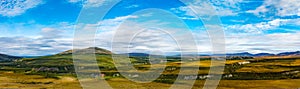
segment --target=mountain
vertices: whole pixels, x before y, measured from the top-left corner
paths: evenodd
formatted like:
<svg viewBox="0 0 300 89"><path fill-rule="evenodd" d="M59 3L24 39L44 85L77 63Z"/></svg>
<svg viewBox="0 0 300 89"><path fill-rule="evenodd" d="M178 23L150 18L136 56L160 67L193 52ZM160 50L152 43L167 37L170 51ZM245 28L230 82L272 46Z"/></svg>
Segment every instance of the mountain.
<svg viewBox="0 0 300 89"><path fill-rule="evenodd" d="M277 54L265 53L257 53L259 54L254 54L254 57L258 57L267 56L275 56Z"/></svg>
<svg viewBox="0 0 300 89"><path fill-rule="evenodd" d="M248 52L244 52L242 53L236 53L230 54L226 54L226 56L251 56L249 57L253 56L254 56L254 55Z"/></svg>
<svg viewBox="0 0 300 89"><path fill-rule="evenodd" d="M248 52L237 53L233 53L225 54L225 55L229 57L232 56L250 57L255 57L272 56L300 56L300 51L295 51L297 52L285 52L277 54L268 53L264 53L252 54ZM109 55L114 54L111 51L104 49L96 47L88 47L90 48L80 49L75 49L75 52L81 54L95 53L96 54L104 54ZM121 54L124 55L128 55L132 57L147 57L152 54L142 53L129 53L125 54ZM59 55L72 54L74 50L69 50L56 54ZM207 56L224 56L224 54L223 55L221 54L215 54L213 55L204 55ZM189 56L198 56L200 55L192 54ZM179 55L173 55L175 58L175 56L177 57L178 56L179 58ZM155 56L154 54L153 56ZM201 56L203 56L202 54Z"/></svg>
<svg viewBox="0 0 300 89"><path fill-rule="evenodd" d="M277 54L277 56L300 56L300 51L295 51L297 52L285 52Z"/></svg>
<svg viewBox="0 0 300 89"><path fill-rule="evenodd" d="M0 54L0 60L1 62L6 61L11 61L19 59L23 58L22 57L10 56L11 55Z"/></svg>
<svg viewBox="0 0 300 89"><path fill-rule="evenodd" d="M20 56L18 57L27 58L34 58L43 57L41 56ZM46 55L44 56L48 56L50 55Z"/></svg>
<svg viewBox="0 0 300 89"><path fill-rule="evenodd" d="M234 53L220 54L206 55L202 54L199 56L225 56L229 57L236 56L247 57L251 57L255 56L255 55L248 52L244 52L240 53Z"/></svg>
<svg viewBox="0 0 300 89"><path fill-rule="evenodd" d="M256 57L271 56L300 56L300 51L295 51L297 52L285 52L277 54L268 53L264 53L252 54L248 52L238 53L225 54L227 55L225 56L235 56L250 57Z"/></svg>
<svg viewBox="0 0 300 89"><path fill-rule="evenodd" d="M158 55L154 54L140 53L129 53L125 54L121 54L127 56L128 55L130 57L145 58L154 57L159 58L163 58L167 56L163 55Z"/></svg>
<svg viewBox="0 0 300 89"><path fill-rule="evenodd" d="M57 55L61 55L72 54L73 52L74 51L76 52L74 53L85 54L91 53L100 54L104 54L109 55L113 54L111 51L104 49L96 47L91 47L83 49L68 50L57 54Z"/></svg>
<svg viewBox="0 0 300 89"><path fill-rule="evenodd" d="M125 55L138 57L147 57L151 54L141 53L127 53L129 54L125 54Z"/></svg>

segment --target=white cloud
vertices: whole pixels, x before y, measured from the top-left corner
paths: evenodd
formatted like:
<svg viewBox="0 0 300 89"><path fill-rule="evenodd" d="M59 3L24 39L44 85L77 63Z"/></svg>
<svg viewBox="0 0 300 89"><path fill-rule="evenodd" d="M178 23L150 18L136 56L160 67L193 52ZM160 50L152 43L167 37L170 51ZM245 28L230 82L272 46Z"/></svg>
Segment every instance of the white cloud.
<svg viewBox="0 0 300 89"><path fill-rule="evenodd" d="M223 0L210 0L212 4L216 5L217 6L231 8L239 9L239 3L244 2L246 1L240 0L225 0L227 1Z"/></svg>
<svg viewBox="0 0 300 89"><path fill-rule="evenodd" d="M117 50L119 50L127 49L128 46L133 52L146 52L153 49L158 50L169 51L167 52L175 51L179 51L179 49L176 44L177 44L175 40L173 40L171 36L169 34L173 34L174 35L178 38L177 41L181 42L185 48L181 50L197 50L197 48L192 46L188 46L188 45L192 45L192 40L185 40L187 39L191 39L192 35L188 35L189 31L183 31L184 29L170 27L169 24L176 23L171 21L148 20L144 20L141 22L135 22L137 21L141 21L138 19L146 19L144 18L138 18L144 16L144 14L141 15L135 16L131 16L133 15L119 17L112 19L107 19L94 24L85 24L80 26L79 28L81 28L85 30L93 30L97 29L98 26L100 26L97 31L98 31L95 37L95 39L96 46L104 48L111 50L110 46L112 45L112 40L114 46L119 48L121 49L115 50L112 51L115 52L121 52ZM75 44L80 48L85 48L91 46L87 44L93 44L94 40L88 39L85 37L80 37L85 39L76 39L80 41L79 45ZM149 27L156 27L152 30L148 30L141 32L138 34L137 33L138 31ZM134 34L137 34L132 40L132 41L131 45L128 44L129 40ZM166 33L157 29L156 28L157 28L169 31L170 32ZM182 26L186 26L184 25L179 25L178 27ZM120 53L127 52L128 51L124 51ZM128 20L126 22L122 22L126 20ZM121 25L121 27L118 26ZM94 35L93 32L92 35ZM148 16L150 15L145 15Z"/></svg>
<svg viewBox="0 0 300 89"><path fill-rule="evenodd" d="M125 7L126 8L135 8L140 6L138 5L132 5Z"/></svg>
<svg viewBox="0 0 300 89"><path fill-rule="evenodd" d="M68 0L68 2L72 3L76 3L81 1L83 0Z"/></svg>
<svg viewBox="0 0 300 89"><path fill-rule="evenodd" d="M112 1L110 0L68 0L68 2L73 3L79 3L85 6L86 7L99 7L106 3Z"/></svg>
<svg viewBox="0 0 300 89"><path fill-rule="evenodd" d="M68 23L60 23L49 25L43 26L45 25L33 24L30 25L26 24L15 23L10 25L4 24L0 24L0 27L8 28L6 29L10 30L15 29L13 30L22 29L18 32L22 34L17 34L17 32L15 31L9 31L12 32L0 37L0 53L2 53L14 55L18 55L25 56L23 55L32 56L39 56L43 55L56 54L56 53L71 49L72 47L72 41L73 25ZM16 28L11 28L11 26L16 26ZM9 26L10 27L5 27L5 26Z"/></svg>
<svg viewBox="0 0 300 89"><path fill-rule="evenodd" d="M264 32L262 31L269 30L273 30L281 26L288 25L286 24L293 25L300 25L299 22L300 22L299 19L275 19L270 21L264 22L256 23L240 25L231 25L225 26L226 29L230 31L230 30L233 31L238 31L236 32L231 32L234 34L241 32L239 33L255 34L261 34Z"/></svg>
<svg viewBox="0 0 300 89"><path fill-rule="evenodd" d="M246 12L253 13L256 15L261 16L265 16L269 14L272 14L283 17L286 16L291 16L295 15L300 16L300 8L299 10L300 6L300 1L298 0L276 0L278 1L270 0L265 0L263 4L255 9L256 10L250 10Z"/></svg>
<svg viewBox="0 0 300 89"><path fill-rule="evenodd" d="M53 54L73 48L72 47L73 38L64 36L67 34L71 34L73 32L65 32L64 28L71 30L73 25L66 23L61 23L54 26L41 28L40 37L0 37L0 52L3 53L18 55L44 55ZM287 51L294 51L299 50L298 44L300 44L300 33L298 32L296 33L283 33L254 35L244 34L226 34L226 40L227 52L250 52L255 53L266 52L275 53ZM122 35L118 35L120 40L117 40L115 45L122 47L130 47L132 51L139 52L144 52L150 49L159 49L165 51L174 51L178 52L179 50L176 44L178 44L168 34L157 30L148 30L140 33L132 40L132 44L128 45L122 41L121 38L127 38L136 31L131 29L141 29L145 26L161 27L161 29L168 30L172 34L180 33L183 34L188 33L188 31L180 28L175 28L164 26L169 23L157 21L135 22L130 20L129 22L125 23L126 25L119 28L119 30L124 30ZM107 19L94 24L82 24L85 30L95 30L99 26L101 27L96 34L95 38L96 39L91 40L96 43L96 46L111 50L111 42L120 24L127 19L137 19L141 16L128 15L130 16L124 16L111 19ZM267 30L270 29L275 28L281 25L293 23L299 23L299 20L291 19L276 19L271 21L254 24L242 25L234 27L232 28L239 29L263 29ZM211 46L209 37L206 31L200 30L202 31L193 31L192 33L195 38L197 43L196 47L190 46L190 48L184 48L187 49L197 49L202 53L211 53ZM194 40L187 38L187 35L177 35L177 41L184 43L185 47L189 47L189 46ZM91 43L84 40L80 42L84 45ZM230 33L228 29L225 33ZM95 34L86 34L94 36ZM196 52L192 50L191 52ZM81 38L85 39L84 37Z"/></svg>
<svg viewBox="0 0 300 89"><path fill-rule="evenodd" d="M0 13L2 16L6 16L11 17L20 15L24 13L29 9L33 8L43 3L43 1L41 0L1 0L0 3Z"/></svg>
<svg viewBox="0 0 300 89"><path fill-rule="evenodd" d="M300 49L299 45L298 45L300 42L300 32L295 32L297 33L276 33L272 34L256 35L244 35L246 34L241 35L235 34L236 35L227 36L226 39L227 51L230 52L242 52L261 53L265 53L263 52L272 53L288 52L293 51L299 51Z"/></svg>
<svg viewBox="0 0 300 89"><path fill-rule="evenodd" d="M300 45L300 32L295 33L286 33L264 34L259 35L239 34L226 34L226 49L228 53L244 52L259 53L263 52L276 53L290 51L295 51L300 50L299 43ZM67 50L72 48L72 37L67 38L63 37L60 37L48 39L44 39L44 37L38 37L34 38L30 37L0 37L0 45L1 53L4 53L16 55L44 55L53 54ZM148 30L137 35L132 41L132 45L127 45L121 41L114 45L118 45L121 47L130 47L131 51L138 52L142 52L149 51L149 49L159 49L165 51L174 51L178 52L178 48L175 41L169 36L165 33L161 32L157 30ZM112 38L115 34L117 28L115 25L121 24L119 22L114 25L106 22L106 27L96 34L95 40L96 46L112 50L110 49ZM198 49L200 53L211 53L211 47L210 40L206 31L195 31L192 32L195 37L197 44ZM45 28L41 29L41 33L47 33L51 34L60 28ZM176 40L188 43L192 43L183 35L182 37ZM118 22L121 20L116 18L105 20L111 22ZM133 25L128 25L122 30L127 30L136 27ZM121 38L131 37L127 33L122 34L118 36ZM270 21L270 24L276 25L280 21L276 20L274 21ZM81 44L86 44L83 40ZM172 30L175 28L167 28ZM138 24L136 23L130 23L133 24ZM184 30L182 29L176 29L179 30ZM61 34L66 34L65 32ZM176 32L171 33L177 33Z"/></svg>
<svg viewBox="0 0 300 89"><path fill-rule="evenodd" d="M0 37L0 53L11 54L9 55L27 56L39 56L43 55L56 54L56 53L71 49L72 47L72 40L70 39L63 39L59 38L53 39L46 39L38 37L39 38L25 37Z"/></svg>
<svg viewBox="0 0 300 89"><path fill-rule="evenodd" d="M193 20L197 19L197 16L217 15L220 16L233 16L237 15L239 10L240 10L239 3L243 2L241 1L243 0L229 0L225 1L215 0L210 0L210 2L206 2L197 0L193 1L191 1L191 3L186 6L181 6L177 8L171 8L171 10L175 12L180 13L184 12L186 16L191 16L194 18L188 17L183 17L183 19L189 19Z"/></svg>
<svg viewBox="0 0 300 89"><path fill-rule="evenodd" d="M63 30L55 29L56 28L51 28L45 27L47 28L42 28L41 30L41 34L44 40L45 39L53 39L57 38L62 37Z"/></svg>
<svg viewBox="0 0 300 89"><path fill-rule="evenodd" d="M76 37L76 40L80 40L80 44L76 44L76 47L80 48L84 48L92 46L89 44L93 44L95 39L97 43L97 46L105 48L110 49L110 43L115 32L118 27L124 20L129 19L138 18L138 16L128 15L129 16L124 16L118 17L111 19L106 19L92 24L88 24L80 23L76 25L77 30L83 30L86 32L88 33L84 34L78 34L77 32L76 36L86 36L77 39ZM96 33L92 32L95 30L96 30ZM87 32L88 31L93 31L91 32ZM95 36L96 34L96 38Z"/></svg>

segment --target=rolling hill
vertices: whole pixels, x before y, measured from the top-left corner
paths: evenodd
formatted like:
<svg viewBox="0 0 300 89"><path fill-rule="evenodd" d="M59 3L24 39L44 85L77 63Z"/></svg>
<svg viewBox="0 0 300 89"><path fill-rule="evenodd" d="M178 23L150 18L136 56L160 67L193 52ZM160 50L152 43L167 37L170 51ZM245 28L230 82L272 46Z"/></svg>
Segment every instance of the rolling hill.
<svg viewBox="0 0 300 89"><path fill-rule="evenodd" d="M80 49L68 50L57 54L57 55L61 55L72 54L74 51L74 53L83 54L91 53L100 54L104 54L109 55L113 54L111 51L104 49L96 47L88 47L90 48Z"/></svg>
<svg viewBox="0 0 300 89"><path fill-rule="evenodd" d="M12 61L17 59L21 59L22 57L13 56L2 54L0 54L0 60L1 62L6 61Z"/></svg>

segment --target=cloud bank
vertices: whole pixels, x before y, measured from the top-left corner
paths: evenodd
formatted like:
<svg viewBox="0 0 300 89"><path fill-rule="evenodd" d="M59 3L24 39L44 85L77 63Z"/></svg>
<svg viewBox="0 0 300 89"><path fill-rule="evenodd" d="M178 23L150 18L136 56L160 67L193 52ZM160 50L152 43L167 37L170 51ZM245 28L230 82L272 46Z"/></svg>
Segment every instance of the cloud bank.
<svg viewBox="0 0 300 89"><path fill-rule="evenodd" d="M38 6L38 5L43 4L43 1L41 0L3 0L1 1L0 2L0 15L10 17L16 16L20 15L24 13L28 10Z"/></svg>

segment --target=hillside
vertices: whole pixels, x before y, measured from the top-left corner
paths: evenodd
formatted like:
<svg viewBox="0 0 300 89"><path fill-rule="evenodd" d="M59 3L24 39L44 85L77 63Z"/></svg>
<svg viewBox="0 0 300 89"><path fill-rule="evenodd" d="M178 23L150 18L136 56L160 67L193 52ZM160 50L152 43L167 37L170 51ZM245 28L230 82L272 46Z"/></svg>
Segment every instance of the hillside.
<svg viewBox="0 0 300 89"><path fill-rule="evenodd" d="M237 75L233 78L226 78L229 79L262 79L264 78L260 78L252 77L258 75L264 77L266 74L273 73L274 77L266 78L265 79L289 78L293 78L288 76L279 74L281 73L299 71L297 63L299 62L299 57L285 58L279 56L275 59L271 57L263 57L259 58L253 57L243 57L247 55L252 55L249 53L240 53L228 58L227 59L224 73L228 74ZM31 71L31 73L35 73L36 70L38 73L47 71L47 73L56 73L60 74L61 73L74 74L73 55L74 50L69 50L64 52L53 55L34 58L24 58L11 64L12 65L4 64L7 66L2 68L4 70L8 70L13 69L17 67L18 70ZM179 67L189 68L196 67L200 66L201 71L199 71L199 74L207 74L210 67L211 60L208 58L200 60L202 62L197 61L198 58L193 59L187 58L183 58L183 60L187 59L189 62L180 62L180 60L175 60L178 58L171 57L167 57L166 61L161 60L159 56L155 59L151 59L151 64L149 58L144 56L148 56L151 54L135 53L131 53L129 58L134 67L140 70L147 70L151 67L157 68L161 68L163 67L162 63L167 63L167 68L164 74L175 74L179 72ZM74 51L82 54L91 53L95 53L96 60L98 65L97 65L103 72L108 74L113 72L117 72L112 55L113 53L107 50L101 48L93 47L89 47L91 48L79 49ZM121 62L125 61L127 59L127 55L121 54L117 54ZM96 65L92 64L87 64L83 64L85 68L90 68ZM253 76L248 78L244 74L253 74ZM78 60L82 61L88 60L84 58ZM271 54L262 53L261 55L269 55ZM186 74L189 74L188 70L185 70ZM127 62L124 62L123 65L127 65ZM243 56L237 56L239 55L245 55ZM242 60L246 58L248 60ZM219 65L213 65L216 66L221 66ZM280 76L276 78L275 76ZM297 75L294 76L298 77Z"/></svg>
<svg viewBox="0 0 300 89"><path fill-rule="evenodd" d="M73 52L74 51L76 52L74 53L85 54L91 53L100 54L105 54L109 55L113 54L111 51L104 49L96 47L91 47L83 49L68 50L57 54L57 55L61 55L72 54Z"/></svg>
<svg viewBox="0 0 300 89"><path fill-rule="evenodd" d="M231 60L226 60L224 67L224 70L221 81L227 81L229 82L223 85L227 86L233 82L242 81L259 81L263 80L269 82L280 80L289 80L285 83L290 83L290 81L299 80L300 78L300 57L294 56L281 56L253 57L237 56L240 55L247 55L251 53L241 53L232 57ZM62 80L66 77L74 77L74 81L77 75L74 70L73 59L72 54L73 50L69 50L64 52L54 55L32 58L22 58L21 60L10 62L0 62L0 72L10 72L13 74L8 74L5 76L16 74L19 76L16 78L23 78L29 76L43 76L39 78L30 80L26 79L16 83L20 83L29 84L27 83L45 84L45 85L51 82L46 81L44 82L39 82L39 79L45 79ZM159 61L155 64L150 63L145 56L149 56L151 54L135 53L131 53L130 58L131 62L136 69L140 71L145 71L149 70L156 73L156 71L149 68L160 69L164 69L160 77L156 79L153 83L164 84L169 84L174 83L175 79L185 81L191 79L198 79L195 81L202 81L208 78L213 76L208 75L210 68L214 68L223 66L222 63L218 63L218 62L213 65L212 64L213 61L209 59L205 60L190 60L186 62L174 61L178 57L168 57L168 61ZM113 53L105 49L97 48L90 47L90 48L75 50L78 52L84 54L93 52L93 49L95 49L97 65L87 63L80 67L80 68L85 70L80 73L92 73L91 77L99 78L100 76L92 74L96 72L91 67L98 66L101 71L101 73L105 75L104 79L106 79L110 82L116 80L116 84L120 82L119 80L125 81L129 84L124 76L119 74L119 72L125 72L133 78L138 77L145 74L131 70L117 70L114 64L114 60L111 58ZM192 68L199 68L197 78L190 77L192 72ZM116 54L122 61L128 55L121 54ZM184 74L182 77L178 77L178 72L182 72ZM239 84L232 84L239 87L234 89L239 89L240 87ZM265 53L264 53L258 55L262 55L271 55L266 53ZM55 81L51 81L52 83L50 84L55 84ZM79 59L84 61L88 59L86 59ZM124 68L128 65L125 64ZM246 60L240 60L242 59L248 59ZM164 62L166 64L164 67ZM183 70L180 68L184 68Z"/></svg>
<svg viewBox="0 0 300 89"><path fill-rule="evenodd" d="M22 59L22 63L21 61L20 63L27 67L35 68L44 67L56 67L63 70L68 71L68 70L72 70L73 73L73 60L72 55L74 51L77 53L82 54L95 53L96 57L96 59L98 62L99 67L107 67L111 68L113 65L113 59L111 58L111 54L113 54L113 53L105 49L94 47L89 47L89 48L73 50L69 50L59 53L55 55L46 56L34 58L26 58ZM84 59L83 59L81 60L86 60Z"/></svg>
<svg viewBox="0 0 300 89"><path fill-rule="evenodd" d="M84 54L95 53L96 60L98 63L99 68L105 70L110 71L114 71L115 69L113 61L112 56L113 53L107 50L101 48L93 47L89 47L89 48L73 50L69 50L59 53L55 55L45 56L34 58L24 58L18 62L17 63L21 68L25 68L27 71L30 70L41 70L54 69L59 73L74 73L73 58L73 54L72 56L73 51L74 51L80 54ZM84 65L88 68L89 67L95 66L96 65L86 64ZM135 59L131 58L131 61L135 62L139 59ZM86 59L79 59L83 61L88 60ZM119 55L122 57L123 57L123 55ZM128 56L124 56L124 58L126 57Z"/></svg>
<svg viewBox="0 0 300 89"><path fill-rule="evenodd" d="M21 59L21 57L12 56L3 54L0 54L0 60L1 62L6 61L12 61L17 59Z"/></svg>

